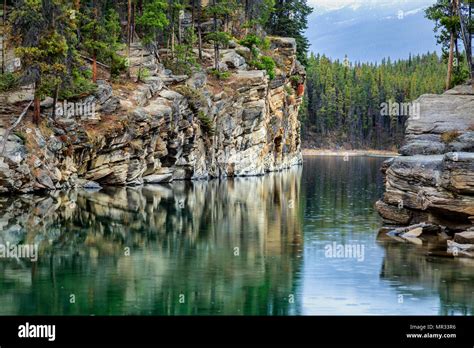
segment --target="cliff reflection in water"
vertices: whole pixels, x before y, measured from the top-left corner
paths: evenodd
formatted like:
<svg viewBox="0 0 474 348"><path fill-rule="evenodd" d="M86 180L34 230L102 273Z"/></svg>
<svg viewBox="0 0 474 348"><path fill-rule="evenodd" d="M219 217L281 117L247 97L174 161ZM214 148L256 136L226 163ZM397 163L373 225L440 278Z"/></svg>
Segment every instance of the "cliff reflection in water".
<svg viewBox="0 0 474 348"><path fill-rule="evenodd" d="M383 179L379 169L384 159L357 157L346 161L342 158L306 157L304 167L265 176L222 181L198 182L175 182L171 185L108 189L93 193L81 191L42 196L0 197L0 244L40 244L40 257L36 264L23 259L0 259L0 314L88 314L105 315L140 314L178 315L182 314L313 315L474 315L474 277L472 259L437 257L426 253L437 250L437 244L430 240L420 246L409 243L399 243L376 236L382 222L374 208L374 203L383 192ZM334 244L364 246L362 258L326 256L326 246Z"/></svg>
<svg viewBox="0 0 474 348"><path fill-rule="evenodd" d="M149 186L133 188L109 188L94 193L82 191L56 194L45 197L24 196L14 199L0 198L0 243L37 243L41 246L39 262L35 264L22 260L0 260L0 314L254 314L297 314L300 310L297 303L288 299L294 292L299 270L302 238L301 167L286 172L255 178L240 178L233 181L187 182L176 182L169 186Z"/></svg>

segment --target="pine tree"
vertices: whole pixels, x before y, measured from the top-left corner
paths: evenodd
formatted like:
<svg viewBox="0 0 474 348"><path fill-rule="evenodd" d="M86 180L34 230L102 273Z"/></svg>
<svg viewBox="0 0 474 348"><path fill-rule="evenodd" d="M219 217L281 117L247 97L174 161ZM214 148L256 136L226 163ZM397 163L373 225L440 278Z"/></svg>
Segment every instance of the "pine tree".
<svg viewBox="0 0 474 348"><path fill-rule="evenodd" d="M402 137L406 115L398 117L389 117L381 115L381 104L390 100L400 102L410 102L425 93L439 93L443 91L444 82L442 77L446 72L446 67L435 53L431 53L421 56L413 56L407 61L401 60L393 63L390 59L383 59L381 65L353 63L348 66L347 62L331 61L327 57L311 54L308 60L307 75L307 111L302 111L302 115L307 115L304 127L305 135L316 140L316 146L331 146L335 143L341 145L349 143L356 147L378 147L387 148L398 143Z"/></svg>
<svg viewBox="0 0 474 348"><path fill-rule="evenodd" d="M212 5L208 7L208 11L211 16L213 20L213 32L207 35L206 39L214 44L214 58L215 70L219 73L220 52L220 48L225 45L230 41L230 35L224 31L222 31L219 25L219 21L223 21L223 18L228 15L231 10L229 7L229 0L212 0Z"/></svg>
<svg viewBox="0 0 474 348"><path fill-rule="evenodd" d="M425 10L425 14L427 18L435 22L435 29L437 42L441 45L443 53L443 57L447 63L448 67L446 79L446 89L449 89L453 85L463 82L468 76L464 62L459 54L458 43L461 36L461 28L459 16L459 0L437 0L436 3ZM455 52L457 64L454 67L454 56Z"/></svg>
<svg viewBox="0 0 474 348"><path fill-rule="evenodd" d="M166 16L166 9L168 8L168 4L162 0L148 0L144 5L142 15L138 17L137 21L136 21L139 26L143 28L145 42L150 42L157 43L158 31L162 30L166 26L170 24Z"/></svg>
<svg viewBox="0 0 474 348"><path fill-rule="evenodd" d="M68 61L67 62L69 48L67 38L71 39L74 28L74 20L69 6L60 0L28 0L19 2L11 15L13 41L17 45L16 53L22 60L25 69L20 83L33 83L35 88L34 95L34 123L40 123L40 101L43 97L53 94L56 102L60 84L66 76Z"/></svg>
<svg viewBox="0 0 474 348"><path fill-rule="evenodd" d="M125 69L125 60L118 55L117 51L123 47L120 41L121 35L121 31L118 13L112 8L105 11L104 3L100 0L94 0L88 7L85 3L81 10L82 14L78 16L80 20L80 29L81 41L79 47L87 52L90 56L92 60L92 80L95 84L97 80L97 67L99 59L103 64L109 64L112 76L115 76Z"/></svg>
<svg viewBox="0 0 474 348"><path fill-rule="evenodd" d="M312 8L307 4L307 0L276 0L274 10L271 14L268 22L266 28L271 35L291 37L296 39L297 45L297 52L298 58L301 63L306 64L309 45L308 39L305 37L304 32L307 28L308 20L308 16L312 13Z"/></svg>

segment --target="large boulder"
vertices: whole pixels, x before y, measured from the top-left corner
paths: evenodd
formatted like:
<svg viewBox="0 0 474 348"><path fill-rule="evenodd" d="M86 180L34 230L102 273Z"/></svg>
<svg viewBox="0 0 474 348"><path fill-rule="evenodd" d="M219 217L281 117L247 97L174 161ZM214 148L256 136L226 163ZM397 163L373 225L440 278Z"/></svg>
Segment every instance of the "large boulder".
<svg viewBox="0 0 474 348"><path fill-rule="evenodd" d="M247 66L245 58L240 55L234 50L230 50L224 54L221 59L222 62L226 64L229 68L234 69L244 70L248 67Z"/></svg>

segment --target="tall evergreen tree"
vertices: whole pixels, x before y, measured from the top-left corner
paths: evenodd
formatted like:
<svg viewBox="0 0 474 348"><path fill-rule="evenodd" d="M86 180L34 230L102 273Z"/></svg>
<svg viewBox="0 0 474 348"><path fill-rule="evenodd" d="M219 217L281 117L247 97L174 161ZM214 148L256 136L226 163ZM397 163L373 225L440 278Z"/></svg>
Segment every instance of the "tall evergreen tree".
<svg viewBox="0 0 474 348"><path fill-rule="evenodd" d="M434 4L425 10L425 14L427 18L435 22L435 29L437 42L441 45L444 60L447 62L446 89L448 89L455 85L464 81L468 76L463 58L459 51L458 44L461 34L461 28L459 16L459 0L439 0ZM454 64L454 58L456 58L456 64Z"/></svg>
<svg viewBox="0 0 474 348"><path fill-rule="evenodd" d="M312 13L312 8L307 4L307 0L276 0L274 10L270 16L266 28L270 34L280 36L292 37L296 39L297 45L297 52L299 61L305 65L307 62L307 56L309 47L309 43L304 33L307 28L308 22L308 16Z"/></svg>
<svg viewBox="0 0 474 348"><path fill-rule="evenodd" d="M18 3L10 17L13 39L17 45L16 54L21 58L25 68L21 79L21 83L33 83L35 88L34 97L34 121L39 124L40 118L40 101L43 96L54 94L56 100L60 85L67 71L67 65L72 62L68 58L68 39L72 41L74 29L74 21L69 4L59 0L25 0Z"/></svg>

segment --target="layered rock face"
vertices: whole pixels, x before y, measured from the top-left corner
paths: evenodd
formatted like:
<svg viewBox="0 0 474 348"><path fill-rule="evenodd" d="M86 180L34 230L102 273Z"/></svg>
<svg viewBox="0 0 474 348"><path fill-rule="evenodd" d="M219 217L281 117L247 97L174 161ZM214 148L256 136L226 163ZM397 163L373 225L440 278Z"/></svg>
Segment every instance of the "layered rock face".
<svg viewBox="0 0 474 348"><path fill-rule="evenodd" d="M474 92L471 86L463 84L441 95L424 95L418 99L421 111L419 117L409 117L406 135L406 143L401 149L402 156L391 159L385 163L383 170L386 176L386 189L383 199L376 203L376 207L387 224L406 225L425 222L448 227L453 230L462 230L468 228L474 220Z"/></svg>
<svg viewBox="0 0 474 348"><path fill-rule="evenodd" d="M0 158L0 192L25 192L40 190L52 190L84 185L137 185L187 179L256 175L279 170L301 163L298 111L302 100L294 81L303 81L305 72L296 59L296 44L294 39L271 38L273 57L277 64L277 76L271 81L265 71L250 70L245 57L249 50L237 45L235 49L222 50L221 70L229 70L230 78L221 81L202 70L198 70L191 76L175 76L161 65L154 54L146 52L138 46L132 48L132 75L139 75L139 68L146 68L150 75L141 82L128 86L113 87L104 81L100 82L96 94L81 101L85 105L94 105L95 117L59 117L53 122L50 118L39 127L26 122L8 140L3 158ZM212 57L213 50L204 50L204 59ZM50 105L45 101L45 113Z"/></svg>

